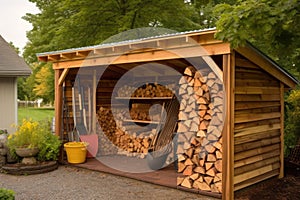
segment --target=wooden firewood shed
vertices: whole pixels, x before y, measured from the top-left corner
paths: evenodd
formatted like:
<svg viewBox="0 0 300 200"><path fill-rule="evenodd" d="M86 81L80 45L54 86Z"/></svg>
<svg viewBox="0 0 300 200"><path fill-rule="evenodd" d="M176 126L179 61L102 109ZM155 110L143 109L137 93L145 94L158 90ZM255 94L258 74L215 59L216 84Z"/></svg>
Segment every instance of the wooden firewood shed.
<svg viewBox="0 0 300 200"><path fill-rule="evenodd" d="M171 98L172 94L176 94L180 105L175 133L177 133L176 149L177 165L177 184L179 188L186 188L199 191L203 191L207 194L219 194L224 199L233 199L234 192L241 189L272 177L282 178L284 174L283 138L284 134L284 92L296 86L298 81L268 57L250 44L240 48L232 49L229 44L214 38L217 29L206 29L158 36L99 45L37 54L41 62L52 62L55 73L55 124L56 134L66 137L66 131L74 129L73 117L74 113L77 120L76 125L80 124L84 126L87 133L94 133L98 131L96 123L100 122L100 126L108 138L119 144L126 151L144 158L148 148L155 137L145 136L139 139L137 130L134 136L127 136L126 123L153 123L161 118L148 119L149 102L156 101L155 105L164 105L164 101ZM130 116L123 114L117 121L112 123L108 116L112 116L110 109L118 108L125 98L130 99ZM99 137L99 152L104 150L105 142L101 142ZM130 75L130 71L142 66L143 70L134 72ZM78 87L77 78L82 83L86 83L84 87ZM125 128L116 128L116 124L125 126ZM80 95L81 101L75 100ZM162 84L165 90L161 91ZM110 123L108 128L106 123Z"/></svg>

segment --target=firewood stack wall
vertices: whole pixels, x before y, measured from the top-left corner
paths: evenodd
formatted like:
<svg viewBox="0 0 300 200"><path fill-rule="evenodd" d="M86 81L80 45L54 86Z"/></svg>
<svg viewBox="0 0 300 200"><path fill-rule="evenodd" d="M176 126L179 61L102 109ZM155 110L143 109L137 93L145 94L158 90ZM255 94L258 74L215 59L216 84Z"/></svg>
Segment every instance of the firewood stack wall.
<svg viewBox="0 0 300 200"><path fill-rule="evenodd" d="M180 174L177 178L177 185L183 187L218 193L222 193L222 134L221 134L223 126L223 98L222 83L217 77L214 72L203 74L189 67L184 71L184 75L180 80L179 85L179 94L181 98L178 127L177 131L178 135L177 155L178 157L178 171Z"/></svg>
<svg viewBox="0 0 300 200"><path fill-rule="evenodd" d="M99 131L99 155L105 155L118 154L143 158L148 154L148 150L156 132L155 125L144 128L132 122L130 123L124 122L129 119L133 121L137 120L148 121L159 121L160 119L161 108L157 107L151 107L151 104L143 103L132 103L129 112L126 112L128 107L114 109L101 107L98 111ZM118 90L118 97L126 97L124 98L133 97L137 98L160 97L168 97L172 96L172 91L168 88L174 88L174 85L169 85L166 87L156 84L146 84L145 87L136 88L126 85Z"/></svg>

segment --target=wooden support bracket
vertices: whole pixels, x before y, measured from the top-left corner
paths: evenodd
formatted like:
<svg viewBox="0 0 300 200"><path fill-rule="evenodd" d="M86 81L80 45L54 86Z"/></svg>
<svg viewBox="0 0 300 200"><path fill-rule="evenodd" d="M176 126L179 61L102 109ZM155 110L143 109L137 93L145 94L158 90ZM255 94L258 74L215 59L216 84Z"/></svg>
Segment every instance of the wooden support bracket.
<svg viewBox="0 0 300 200"><path fill-rule="evenodd" d="M68 73L70 68L65 68L59 78L58 83L59 86L62 86L63 82L64 82L65 78L66 77Z"/></svg>

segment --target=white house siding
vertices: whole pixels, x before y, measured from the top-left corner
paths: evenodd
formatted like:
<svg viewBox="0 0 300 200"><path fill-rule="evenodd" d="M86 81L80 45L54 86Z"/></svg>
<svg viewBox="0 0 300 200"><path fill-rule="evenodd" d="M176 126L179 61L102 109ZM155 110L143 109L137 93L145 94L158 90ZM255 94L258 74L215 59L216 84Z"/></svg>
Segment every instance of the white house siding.
<svg viewBox="0 0 300 200"><path fill-rule="evenodd" d="M10 78L0 78L0 129L7 129L9 133L13 133L15 129L11 126L17 123L17 79L12 77L8 77Z"/></svg>

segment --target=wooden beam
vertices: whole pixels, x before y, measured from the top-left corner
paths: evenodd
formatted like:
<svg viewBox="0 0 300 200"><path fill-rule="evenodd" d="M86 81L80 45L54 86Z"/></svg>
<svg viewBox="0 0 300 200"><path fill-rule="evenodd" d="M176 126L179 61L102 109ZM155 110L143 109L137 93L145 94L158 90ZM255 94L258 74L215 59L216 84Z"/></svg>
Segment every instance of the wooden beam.
<svg viewBox="0 0 300 200"><path fill-rule="evenodd" d="M280 126L281 124L280 131L280 164L280 169L279 178L283 178L284 176L284 87L283 83L280 83L280 101L281 107Z"/></svg>
<svg viewBox="0 0 300 200"><path fill-rule="evenodd" d="M99 66L103 66L113 64L123 64L143 62L152 62L166 60L178 59L196 57L202 56L217 55L231 52L229 44L225 43L219 43L221 44L207 45L200 46L198 45L190 46L186 46L178 48L166 49L159 49L145 50L147 51L142 50L134 52L130 52L125 54L118 54L102 55L98 54L97 56L93 56L89 57L84 60L78 59L80 60L73 59L73 60L58 62L58 68L54 68L57 69L82 67Z"/></svg>
<svg viewBox="0 0 300 200"><path fill-rule="evenodd" d="M59 136L61 131L61 126L62 106L61 106L63 102L62 101L62 87L58 84L60 76L61 76L61 70L55 70L55 134Z"/></svg>
<svg viewBox="0 0 300 200"><path fill-rule="evenodd" d="M54 61L60 60L59 59L61 55L59 54L55 54L57 55L48 55L47 57L47 61L51 61L49 62Z"/></svg>
<svg viewBox="0 0 300 200"><path fill-rule="evenodd" d="M67 75L69 71L69 68L65 68L60 76L58 80L58 85L61 86L62 86L63 82L64 82L65 78Z"/></svg>
<svg viewBox="0 0 300 200"><path fill-rule="evenodd" d="M87 51L76 51L75 55L78 57L84 57L84 58L88 56L91 52L91 50Z"/></svg>
<svg viewBox="0 0 300 200"><path fill-rule="evenodd" d="M234 119L234 90L235 84L234 86L235 74L235 56L234 51L230 54L223 55L223 77L226 93L226 116L224 124L223 133L223 161L222 186L222 192L223 190L222 199L225 200L229 200L234 199L234 185L233 181L234 173Z"/></svg>
<svg viewBox="0 0 300 200"><path fill-rule="evenodd" d="M92 105L93 109L92 114L92 133L96 133L96 129L97 115L97 74L96 76L97 71L95 69L93 72L93 78L92 83L93 81L92 86L93 84L92 91L92 103L93 101Z"/></svg>

